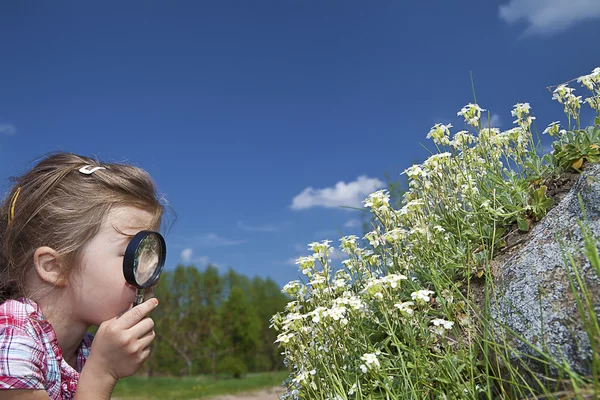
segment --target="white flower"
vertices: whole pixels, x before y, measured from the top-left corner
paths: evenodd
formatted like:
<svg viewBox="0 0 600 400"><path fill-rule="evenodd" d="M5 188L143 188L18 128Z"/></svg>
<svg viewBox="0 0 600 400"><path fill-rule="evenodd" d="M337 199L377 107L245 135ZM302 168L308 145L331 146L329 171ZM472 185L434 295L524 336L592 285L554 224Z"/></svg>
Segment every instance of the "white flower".
<svg viewBox="0 0 600 400"><path fill-rule="evenodd" d="M347 299L348 303L346 303L354 309L357 310L364 308L364 304L363 303L358 297L354 296L351 297Z"/></svg>
<svg viewBox="0 0 600 400"><path fill-rule="evenodd" d="M479 125L479 121L481 116L481 112L485 111L484 109L480 108L477 104L473 104L469 103L469 104L463 107L457 114L457 116L463 116L466 123L470 125L475 127Z"/></svg>
<svg viewBox="0 0 600 400"><path fill-rule="evenodd" d="M376 209L384 205L388 205L390 197L388 190L378 190L367 197L364 201L365 207L373 208Z"/></svg>
<svg viewBox="0 0 600 400"><path fill-rule="evenodd" d="M365 362L360 367L363 373L365 373L369 370L376 370L380 368L380 364L378 359L377 358L377 353L366 353L360 358Z"/></svg>
<svg viewBox="0 0 600 400"><path fill-rule="evenodd" d="M578 118L581 101L581 96L576 96L572 93L575 89L565 86L567 85L560 85L554 90L552 99L555 100L564 105L564 111L567 115L572 116L575 118Z"/></svg>
<svg viewBox="0 0 600 400"><path fill-rule="evenodd" d="M369 241L370 245L376 248L381 244L385 244L385 240L380 236L379 232L375 231L368 232L364 237L364 239L366 239Z"/></svg>
<svg viewBox="0 0 600 400"><path fill-rule="evenodd" d="M444 165L448 159L452 156L450 152L444 152L442 153L435 154L431 156L426 160L425 160L423 164L428 168L436 167L437 166Z"/></svg>
<svg viewBox="0 0 600 400"><path fill-rule="evenodd" d="M406 231L402 228L396 228L386 232L382 237L382 239L383 239L389 243L392 243L397 242L403 240L406 236Z"/></svg>
<svg viewBox="0 0 600 400"><path fill-rule="evenodd" d="M337 306L339 307L333 307L329 310L328 311L329 316L330 316L335 320L337 321L344 318L346 311L346 307L342 306Z"/></svg>
<svg viewBox="0 0 600 400"><path fill-rule="evenodd" d="M434 319L430 321L435 325L433 326L443 326L444 329L448 330L452 329L452 327L454 324L455 323L451 321L447 321L443 319Z"/></svg>
<svg viewBox="0 0 600 400"><path fill-rule="evenodd" d="M355 392L357 388L357 387L356 383L354 383L348 392L348 395L352 396Z"/></svg>
<svg viewBox="0 0 600 400"><path fill-rule="evenodd" d="M344 245L351 245L355 244L357 239L358 239L358 236L354 235L349 235L339 239L343 246Z"/></svg>
<svg viewBox="0 0 600 400"><path fill-rule="evenodd" d="M424 302L426 303L430 301L430 295L434 294L434 292L430 290L420 290L415 292L411 293L411 297L412 299L417 301L418 302Z"/></svg>
<svg viewBox="0 0 600 400"><path fill-rule="evenodd" d="M518 103L514 105L514 109L511 111L511 115L520 118L524 115L529 114L529 111L531 108L529 103Z"/></svg>
<svg viewBox="0 0 600 400"><path fill-rule="evenodd" d="M592 109L597 111L600 112L600 96L596 96L592 97L586 98L584 102L588 104L589 104Z"/></svg>
<svg viewBox="0 0 600 400"><path fill-rule="evenodd" d="M440 124L435 124L431 129L427 136L427 139L432 138L434 142L444 145L448 145L450 143L449 139L450 133L450 128L452 128L452 124L446 124L448 125Z"/></svg>
<svg viewBox="0 0 600 400"><path fill-rule="evenodd" d="M594 69L594 70L591 74L579 77L577 80L578 83L582 83L583 87L584 86L591 91L597 90L599 89L600 77L600 67L598 67Z"/></svg>
<svg viewBox="0 0 600 400"><path fill-rule="evenodd" d="M425 178L428 174L422 169L420 165L416 164L414 164L399 175L407 174L408 178L414 179Z"/></svg>
<svg viewBox="0 0 600 400"><path fill-rule="evenodd" d="M414 302L408 301L410 302L405 302L394 304L394 308L395 307L403 313L408 315L412 315L414 311L412 308L409 308L414 305Z"/></svg>
<svg viewBox="0 0 600 400"><path fill-rule="evenodd" d="M282 292L294 297L301 285L301 282L296 280L297 281L292 281L287 284L283 287Z"/></svg>
<svg viewBox="0 0 600 400"><path fill-rule="evenodd" d="M466 145L471 144L475 141L475 137L467 131L463 130L456 133L455 134L452 141L451 140L450 145L456 148L461 148Z"/></svg>
<svg viewBox="0 0 600 400"><path fill-rule="evenodd" d="M546 129L541 133L544 134L548 134L552 137L558 135L559 129L560 131L560 126L559 121L555 121L551 123L550 123Z"/></svg>
<svg viewBox="0 0 600 400"><path fill-rule="evenodd" d="M326 308L322 307L318 307L309 314L312 315L312 321L317 324L321 321L321 315L325 310L326 312Z"/></svg>
<svg viewBox="0 0 600 400"><path fill-rule="evenodd" d="M295 336L295 333L286 333L288 332L280 334L277 337L276 343L278 342L286 344L290 342L288 341Z"/></svg>
<svg viewBox="0 0 600 400"><path fill-rule="evenodd" d="M390 274L381 279L390 285L391 288L396 288L401 280L405 280L409 279L405 276L400 274Z"/></svg>
<svg viewBox="0 0 600 400"><path fill-rule="evenodd" d="M307 371L301 371L293 378L293 382L298 383L302 383L307 381L308 375L306 372Z"/></svg>

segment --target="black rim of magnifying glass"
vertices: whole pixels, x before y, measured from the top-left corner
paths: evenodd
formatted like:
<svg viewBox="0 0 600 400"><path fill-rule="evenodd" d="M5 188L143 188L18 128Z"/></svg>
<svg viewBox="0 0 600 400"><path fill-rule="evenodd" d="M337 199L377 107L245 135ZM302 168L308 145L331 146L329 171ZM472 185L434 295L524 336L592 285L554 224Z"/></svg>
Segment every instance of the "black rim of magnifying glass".
<svg viewBox="0 0 600 400"><path fill-rule="evenodd" d="M153 285L156 281L161 273L165 263L166 255L166 245L164 239L160 233L152 231L140 231L132 238L126 249L123 262L123 271L126 281L130 284L140 289L144 289ZM135 254L139 246L143 239L151 235L155 235L158 239L160 248L160 252L158 266L153 275L145 284L141 284L136 281L134 268Z"/></svg>

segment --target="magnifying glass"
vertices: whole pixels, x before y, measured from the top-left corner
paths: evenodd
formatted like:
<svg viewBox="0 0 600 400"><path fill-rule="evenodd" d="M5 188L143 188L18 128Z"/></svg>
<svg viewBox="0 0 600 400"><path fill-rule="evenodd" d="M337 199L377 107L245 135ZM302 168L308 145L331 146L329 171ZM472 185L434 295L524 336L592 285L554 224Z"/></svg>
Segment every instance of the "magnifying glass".
<svg viewBox="0 0 600 400"><path fill-rule="evenodd" d="M124 277L129 284L136 287L136 297L133 306L140 304L144 299L145 288L146 289L155 285L159 278L165 263L166 255L166 246L165 241L160 233L152 231L140 231L132 238L127 247L124 255L123 268Z"/></svg>

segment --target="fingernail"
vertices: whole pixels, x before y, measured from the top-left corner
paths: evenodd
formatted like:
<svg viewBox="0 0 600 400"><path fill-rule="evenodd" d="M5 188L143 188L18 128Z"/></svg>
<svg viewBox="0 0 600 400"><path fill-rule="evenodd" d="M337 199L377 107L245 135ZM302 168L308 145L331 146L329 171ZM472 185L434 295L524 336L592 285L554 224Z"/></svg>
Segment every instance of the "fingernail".
<svg viewBox="0 0 600 400"><path fill-rule="evenodd" d="M155 306L158 305L159 302L157 298L155 298L151 299L153 300Z"/></svg>

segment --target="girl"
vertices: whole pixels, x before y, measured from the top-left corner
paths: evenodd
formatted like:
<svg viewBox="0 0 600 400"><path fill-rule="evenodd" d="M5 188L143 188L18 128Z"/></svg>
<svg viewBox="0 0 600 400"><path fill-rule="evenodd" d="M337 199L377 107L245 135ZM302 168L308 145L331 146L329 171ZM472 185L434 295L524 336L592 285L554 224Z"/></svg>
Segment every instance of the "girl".
<svg viewBox="0 0 600 400"><path fill-rule="evenodd" d="M135 288L126 283L122 269L124 252L130 239L141 230L158 230L164 211L151 179L145 171L129 165L117 164L100 164L93 159L69 153L58 153L45 158L32 169L19 178L0 207L0 399L109 399L118 379L132 375L148 357L150 344L154 338L153 321L147 316L159 303L153 298L129 310L135 296ZM94 339L87 331L90 326L99 326Z"/></svg>

